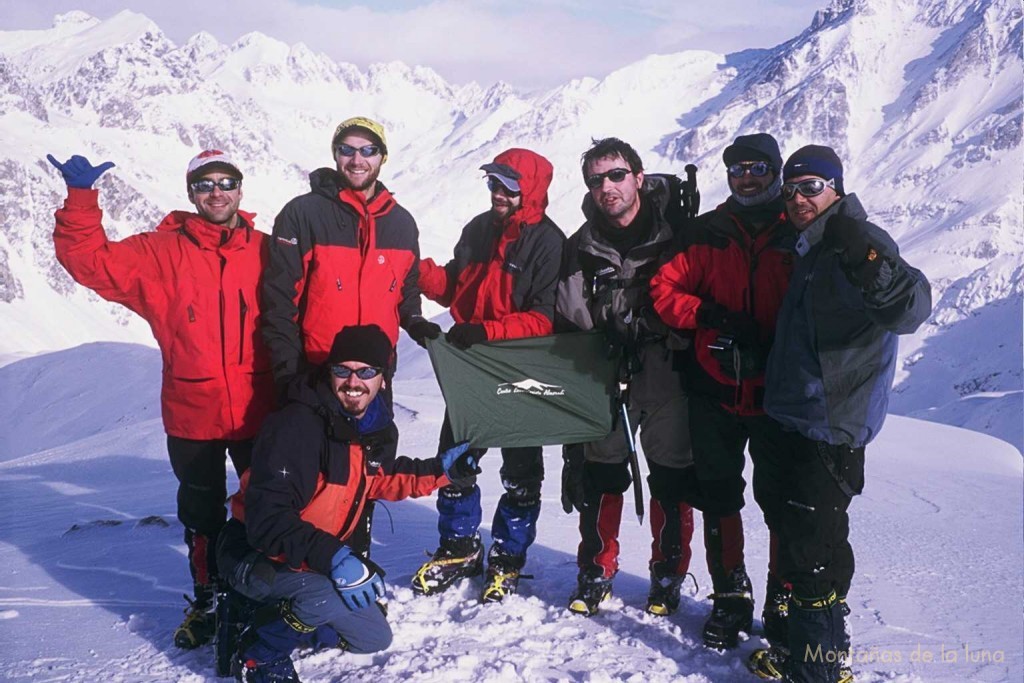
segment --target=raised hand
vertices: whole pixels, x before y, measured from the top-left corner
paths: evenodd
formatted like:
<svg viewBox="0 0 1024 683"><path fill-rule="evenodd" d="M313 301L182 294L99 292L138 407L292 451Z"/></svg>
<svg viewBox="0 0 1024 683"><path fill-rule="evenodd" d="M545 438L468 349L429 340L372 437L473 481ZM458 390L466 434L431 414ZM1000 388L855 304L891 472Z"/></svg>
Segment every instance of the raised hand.
<svg viewBox="0 0 1024 683"><path fill-rule="evenodd" d="M90 189L97 179L105 172L116 165L112 161L105 162L94 168L84 156L74 155L61 165L52 155L48 153L47 158L51 164L61 172L66 184L69 188Z"/></svg>

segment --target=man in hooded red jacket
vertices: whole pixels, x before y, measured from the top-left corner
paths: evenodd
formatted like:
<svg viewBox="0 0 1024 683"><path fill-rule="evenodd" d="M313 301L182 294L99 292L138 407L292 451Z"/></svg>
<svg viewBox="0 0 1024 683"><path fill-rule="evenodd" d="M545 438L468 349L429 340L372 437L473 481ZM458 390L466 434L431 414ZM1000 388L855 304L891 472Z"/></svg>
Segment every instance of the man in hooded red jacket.
<svg viewBox="0 0 1024 683"><path fill-rule="evenodd" d="M419 263L419 288L428 298L449 307L455 323L445 336L448 342L462 349L487 341L546 335L553 332L554 303L564 234L545 214L553 168L546 158L529 150L512 148L499 154L492 163L483 165L492 208L467 223L450 260L444 267L427 258ZM525 563L527 549L535 539L543 474L542 448L538 447L502 448L501 476L505 491L499 501L491 528L493 543L488 555L488 571L481 600L496 603L517 589L520 572ZM440 546L434 555L413 577L413 590L423 594L441 593L462 577L479 575L483 570L483 550L478 531L482 515L479 487L472 480L466 485L449 485L440 490L438 499ZM455 443L447 414L440 435L440 450L445 451ZM438 337L439 327L427 336Z"/></svg>
<svg viewBox="0 0 1024 683"><path fill-rule="evenodd" d="M273 391L269 356L257 331L260 314L257 292L266 254L266 236L253 228L254 215L239 210L243 174L229 156L218 150L205 150L190 161L186 173L186 191L197 212L173 211L151 232L138 233L116 243L107 240L94 182L114 164L109 161L94 168L85 157L75 155L63 164L48 156L67 184L68 192L63 208L57 211L54 241L58 260L77 282L141 315L151 327L163 357L161 404L171 465L179 483L177 497L178 517L184 526L195 596L174 636L177 646L190 650L208 641L213 632L213 586L217 570L213 545L225 521L226 476L225 451L239 476L250 466L253 438L272 407Z"/></svg>

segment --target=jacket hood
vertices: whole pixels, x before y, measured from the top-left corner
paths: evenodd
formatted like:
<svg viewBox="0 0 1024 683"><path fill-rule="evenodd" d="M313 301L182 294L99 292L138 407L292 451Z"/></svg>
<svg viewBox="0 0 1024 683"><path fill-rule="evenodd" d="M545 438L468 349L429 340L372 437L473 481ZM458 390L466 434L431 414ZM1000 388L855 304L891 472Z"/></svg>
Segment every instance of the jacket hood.
<svg viewBox="0 0 1024 683"><path fill-rule="evenodd" d="M179 210L170 212L156 227L156 232L183 232L201 247L213 249L223 246L221 235L226 228L209 222L201 216L193 212ZM246 234L246 240L250 237L249 233L254 227L254 221L256 214L239 210L240 225L232 230L231 237L240 234Z"/></svg>
<svg viewBox="0 0 1024 683"><path fill-rule="evenodd" d="M513 148L500 153L493 162L508 165L520 174L519 182L522 200L522 205L513 215L513 219L521 224L532 225L542 221L548 202L547 192L553 177L553 165L544 157L527 149Z"/></svg>
<svg viewBox="0 0 1024 683"><path fill-rule="evenodd" d="M331 389L330 380L324 376L324 370L320 367L305 370L302 376L289 383L285 393L284 404L297 403L305 406L320 415L328 424L331 432L334 436L343 440L357 440L360 436L380 431L389 427L393 421L393 412L386 402L382 393L378 393L367 409L362 418L355 418L344 411L338 398Z"/></svg>
<svg viewBox="0 0 1024 683"><path fill-rule="evenodd" d="M361 214L368 211L376 215L380 215L389 211L395 203L393 196L383 183L376 181L376 192L368 202L363 195L344 186L336 169L323 167L313 171L309 175L310 188L313 193L338 201L353 208Z"/></svg>

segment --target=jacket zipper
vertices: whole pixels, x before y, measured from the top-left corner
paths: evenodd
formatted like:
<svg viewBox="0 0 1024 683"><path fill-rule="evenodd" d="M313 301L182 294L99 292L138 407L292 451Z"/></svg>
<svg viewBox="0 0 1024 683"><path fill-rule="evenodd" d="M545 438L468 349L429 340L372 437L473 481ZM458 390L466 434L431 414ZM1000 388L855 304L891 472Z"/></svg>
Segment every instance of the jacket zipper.
<svg viewBox="0 0 1024 683"><path fill-rule="evenodd" d="M365 464L366 454L363 446L352 444L347 445L351 452L351 448L357 448L361 451L363 459L362 468L363 471L353 499L356 503L363 499L367 483L367 478ZM357 504L351 507L343 525L342 526L339 533L344 534L348 531L357 514L360 510L360 506Z"/></svg>
<svg viewBox="0 0 1024 683"><path fill-rule="evenodd" d="M190 303L187 308L188 319L190 323L196 323L196 318L193 307Z"/></svg>
<svg viewBox="0 0 1024 683"><path fill-rule="evenodd" d="M245 343L246 323L246 315L248 310L248 306L245 300L244 295L241 289L239 289L240 323L239 353L238 362L240 366L243 364Z"/></svg>
<svg viewBox="0 0 1024 683"><path fill-rule="evenodd" d="M362 310L362 295L363 273L365 262L369 247L369 237L371 213L367 204L362 217L363 225L357 225L357 239L360 256L359 269L359 275L357 279L357 290L356 294L357 310L357 318L356 323L360 325L363 321ZM365 232L363 229L365 224Z"/></svg>

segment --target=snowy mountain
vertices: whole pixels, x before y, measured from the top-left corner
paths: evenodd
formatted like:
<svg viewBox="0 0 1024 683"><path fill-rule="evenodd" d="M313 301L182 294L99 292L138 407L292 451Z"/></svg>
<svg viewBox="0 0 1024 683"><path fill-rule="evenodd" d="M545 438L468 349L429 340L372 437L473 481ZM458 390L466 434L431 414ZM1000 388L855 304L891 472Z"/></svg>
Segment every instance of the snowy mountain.
<svg viewBox="0 0 1024 683"><path fill-rule="evenodd" d="M598 80L585 77L543 92L524 93L507 84L451 86L430 69L389 62L361 70L254 32L227 46L203 32L176 46L148 18L126 10L102 22L81 12L64 13L48 30L0 32L0 312L6 333L0 341L0 357L106 340L152 343L145 323L75 285L54 259L50 237L52 214L65 196L61 179L45 160L47 151L62 159L75 153L118 163L99 183L108 231L121 236L153 227L166 211L185 206L183 167L200 148L223 147L245 163L245 207L259 213L258 224L267 231L283 202L304 190L308 171L330 163L329 140L336 122L355 113L373 116L386 124L391 153L381 177L419 220L423 255L446 260L464 222L487 206L478 166L509 146L531 147L555 163L550 215L569 233L581 222L578 158L592 137L616 135L634 143L650 170L680 172L686 163L698 163L705 209L727 196L720 151L738 134L764 130L776 134L785 154L810 141L838 149L847 166L846 184L933 282L935 311L919 334L903 340L893 411L982 430L1022 446L1022 303L1024 299L1022 163L1022 16L1020 4L1004 0L833 0L800 35L774 48L723 55L702 51L650 56Z"/></svg>
<svg viewBox="0 0 1024 683"><path fill-rule="evenodd" d="M168 463L158 401L160 358L157 350L131 344L99 343L27 358L0 368L0 481L0 552L5 560L0 601L0 680L15 682L214 683L214 648L180 651L171 642L191 585L174 499L175 481ZM559 502L559 448L548 448L537 540L530 551L520 592L499 604L480 605L481 579L466 580L439 596L416 597L410 579L438 539L433 497L387 504L374 525L374 559L385 568L394 643L386 651L367 656L333 651L297 653L297 668L303 681L539 683L548 682L753 683L743 661L763 642L759 630L732 652L704 649L699 636L712 604L700 532L692 541L694 581L687 580L679 612L663 619L645 614L651 530L636 526L631 510L623 510L621 563L612 598L593 619L570 614L565 607L576 576L577 517L562 513ZM1024 675L1021 572L1023 464L1016 449L988 435L895 416L868 451L865 492L851 506L851 541L857 554L857 572L849 595L857 683L947 683L1020 681ZM434 453L444 407L426 353L404 338L399 353L404 361L394 385L402 454L423 458ZM744 517L747 562L760 615L767 564L768 534L749 490ZM502 490L495 454L483 461L484 542L488 542L490 515Z"/></svg>

